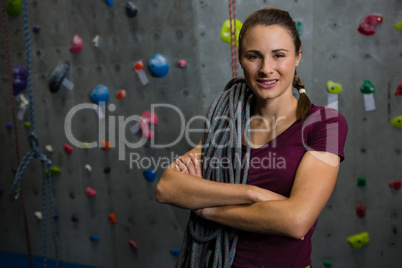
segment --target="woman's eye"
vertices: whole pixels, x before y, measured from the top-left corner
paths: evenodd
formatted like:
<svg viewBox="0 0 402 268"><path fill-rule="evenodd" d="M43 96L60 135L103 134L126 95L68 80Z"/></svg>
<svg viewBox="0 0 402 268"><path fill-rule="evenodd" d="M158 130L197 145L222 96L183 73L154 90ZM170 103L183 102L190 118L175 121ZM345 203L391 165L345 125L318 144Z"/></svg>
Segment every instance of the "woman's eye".
<svg viewBox="0 0 402 268"><path fill-rule="evenodd" d="M258 55L252 54L253 55L248 55L248 59L257 59L260 57Z"/></svg>
<svg viewBox="0 0 402 268"><path fill-rule="evenodd" d="M277 58L281 58L285 56L282 54L275 54L274 57Z"/></svg>

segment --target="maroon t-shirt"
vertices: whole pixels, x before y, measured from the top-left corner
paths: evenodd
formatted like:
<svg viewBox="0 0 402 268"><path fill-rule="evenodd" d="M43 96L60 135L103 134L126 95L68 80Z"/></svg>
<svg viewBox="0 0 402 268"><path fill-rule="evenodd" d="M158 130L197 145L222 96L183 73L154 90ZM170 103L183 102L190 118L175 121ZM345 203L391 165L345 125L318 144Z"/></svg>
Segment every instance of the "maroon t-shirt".
<svg viewBox="0 0 402 268"><path fill-rule="evenodd" d="M312 105L307 120L294 122L288 129L262 147L251 149L247 184L258 186L289 197L298 166L306 151L325 151L339 155L342 162L344 158L344 145L348 127L345 119L337 110ZM311 264L311 238L317 223L317 220L302 241L279 235L267 235L240 231L235 257L232 267L237 268L250 268L254 267L275 268L304 268ZM245 146L243 146L243 156L245 152Z"/></svg>

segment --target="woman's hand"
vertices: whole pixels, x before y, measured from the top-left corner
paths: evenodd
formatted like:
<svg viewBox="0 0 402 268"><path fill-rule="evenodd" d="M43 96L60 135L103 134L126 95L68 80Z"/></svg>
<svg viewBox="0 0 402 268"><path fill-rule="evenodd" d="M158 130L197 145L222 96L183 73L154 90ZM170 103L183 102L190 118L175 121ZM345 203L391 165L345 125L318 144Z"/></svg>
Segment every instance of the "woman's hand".
<svg viewBox="0 0 402 268"><path fill-rule="evenodd" d="M193 153L189 153L189 158L185 158L181 155L176 161L176 163L175 170L179 171L183 173L187 173L194 176L201 177L202 177L202 169L200 161L199 162L197 158Z"/></svg>

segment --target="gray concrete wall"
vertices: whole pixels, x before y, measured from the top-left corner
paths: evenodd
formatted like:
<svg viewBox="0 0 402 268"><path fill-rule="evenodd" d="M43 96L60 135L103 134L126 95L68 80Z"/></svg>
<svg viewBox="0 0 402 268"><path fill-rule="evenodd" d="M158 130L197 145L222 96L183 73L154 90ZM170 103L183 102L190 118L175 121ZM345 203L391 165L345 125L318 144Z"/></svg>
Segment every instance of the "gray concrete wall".
<svg viewBox="0 0 402 268"><path fill-rule="evenodd" d="M134 1L139 11L136 18L130 19L124 13L125 2L115 1L113 8L100 1L76 1L54 0L44 4L38 1L28 1L31 26L38 24L42 27L40 35L32 35L33 81L37 131L41 146L52 144L55 151L48 156L63 171L53 179L55 210L60 216L57 225L60 255L64 261L107 267L172 267L176 259L169 253L170 249L179 248L188 212L169 206L159 205L153 200L154 188L163 169L158 168L157 180L151 184L143 178L142 169L130 164L130 153L143 159L167 159L189 150L192 146L183 137L176 145L163 149L155 149L148 144L134 149L126 148L126 160L119 160L119 147L108 150L75 148L72 155L66 155L61 146L68 141L64 131L64 119L69 110L78 104L91 102L90 93L94 86L101 83L107 85L111 93L110 102L116 105L116 110L106 114L113 117L139 115L153 104L166 103L176 106L184 113L186 123L195 115L203 115L209 104L231 77L230 46L219 39L222 23L229 17L227 1L200 0L196 1ZM397 0L375 1L332 0L328 1L271 1L237 0L237 18L242 21L253 11L264 6L272 6L289 10L294 19L303 23L303 57L298 71L313 102L324 107L327 103L326 82L332 80L342 84L343 90L339 97L339 111L348 119L349 133L345 150L346 160L342 165L334 193L321 215L313 240L313 263L315 267L323 267L322 260L331 260L335 267L402 267L400 227L401 223L401 192L388 187L389 182L401 179L401 161L402 131L389 123L392 118L402 114L402 97L393 94L401 79L402 33L395 30L392 26L402 18L402 2ZM0 185L5 191L0 198L0 212L3 219L0 224L0 251L25 252L21 202L10 202L7 195L13 179L11 168L16 166L14 136L4 127L0 134L3 150L0 159L1 172ZM32 214L42 208L40 164L34 159L24 176L24 191L34 255L42 255L42 225ZM166 77L156 79L145 69L151 83L144 88L131 68L138 59L146 62L155 53L162 53L170 63L170 71ZM174 141L181 131L180 119L173 109L159 108L159 123L156 127L156 143L164 144ZM82 111L74 117L72 128L77 139L90 141L97 140L97 117L95 111ZM12 65L25 63L22 15L15 18L8 18ZM62 59L72 62L69 78L76 85L72 92L64 88L54 95L49 92L47 84L52 70ZM7 87L4 48L2 43L0 56L1 96L2 100L0 122L3 126L11 120L11 107ZM384 16L384 23L378 26L376 35L366 37L356 31L360 21L371 12ZM378 90L374 93L377 109L371 112L365 112L360 87L365 79L371 80ZM346 237L365 231L370 234L370 243L359 250L353 249L346 241ZM74 33L79 33L84 40L84 50L75 56L68 50ZM19 121L21 155L27 152L26 132ZM356 216L355 207L360 204L367 205L367 216L362 219ZM97 190L97 197L91 200L83 193L88 185ZM126 100L117 101L114 94L123 87L128 92ZM89 44L96 34L101 35L101 48L94 48ZM132 142L138 141L140 135L132 135L127 124L126 138ZM184 69L176 68L176 62L183 57L189 65ZM365 177L368 185L362 188L356 186L357 177ZM136 240L139 250L133 253L128 244L128 240ZM117 225L108 222L109 212L117 213ZM88 237L93 234L99 235L100 240L96 245ZM90 164L94 170L87 175L84 164ZM109 175L102 172L106 166L111 168ZM80 220L75 223L70 220L76 214ZM196 142L200 135L194 134L191 139ZM49 241L49 253L53 254L52 245ZM199 126L199 122L194 122L192 128Z"/></svg>

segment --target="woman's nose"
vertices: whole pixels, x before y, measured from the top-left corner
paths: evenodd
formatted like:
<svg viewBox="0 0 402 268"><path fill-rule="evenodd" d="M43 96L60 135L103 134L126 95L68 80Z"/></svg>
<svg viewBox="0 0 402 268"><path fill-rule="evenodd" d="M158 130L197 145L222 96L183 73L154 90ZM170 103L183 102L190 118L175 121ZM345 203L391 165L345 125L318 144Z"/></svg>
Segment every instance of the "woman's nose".
<svg viewBox="0 0 402 268"><path fill-rule="evenodd" d="M273 69L272 62L271 62L268 60L263 60L261 64L260 73L260 75L262 75L266 76L273 73Z"/></svg>

